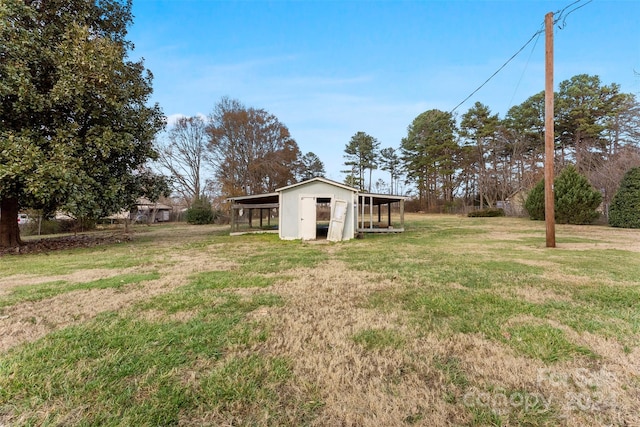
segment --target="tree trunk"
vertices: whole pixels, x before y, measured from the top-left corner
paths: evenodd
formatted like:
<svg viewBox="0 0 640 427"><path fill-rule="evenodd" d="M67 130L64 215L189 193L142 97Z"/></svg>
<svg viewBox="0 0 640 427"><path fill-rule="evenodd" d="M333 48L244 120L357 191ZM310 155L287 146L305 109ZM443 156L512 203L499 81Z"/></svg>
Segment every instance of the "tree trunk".
<svg viewBox="0 0 640 427"><path fill-rule="evenodd" d="M147 219L147 225L151 225L151 224L155 223L158 210L157 203L153 208L149 208L149 212L150 212L149 216Z"/></svg>
<svg viewBox="0 0 640 427"><path fill-rule="evenodd" d="M19 212L18 202L17 198L0 199L0 247L6 248L9 247L16 247L22 244L20 237L20 232L17 220Z"/></svg>

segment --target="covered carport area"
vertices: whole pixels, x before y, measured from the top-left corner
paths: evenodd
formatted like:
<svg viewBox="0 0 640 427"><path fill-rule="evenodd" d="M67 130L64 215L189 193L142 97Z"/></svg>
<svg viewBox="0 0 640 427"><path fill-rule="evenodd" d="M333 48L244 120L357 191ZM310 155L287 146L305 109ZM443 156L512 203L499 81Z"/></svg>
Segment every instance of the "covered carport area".
<svg viewBox="0 0 640 427"><path fill-rule="evenodd" d="M404 232L404 204L406 197L402 196L362 193L358 193L358 226L357 231L360 233L397 233Z"/></svg>
<svg viewBox="0 0 640 427"><path fill-rule="evenodd" d="M331 225L339 226L341 235L337 240L351 239L362 233L399 233L404 231L404 205L406 197L402 196L367 193L361 193L356 189L337 182L318 177L281 188L275 192L256 195L228 197L227 201L231 203L230 216L231 234L278 232L283 239L295 239L312 240L329 234L327 229L331 229Z"/></svg>
<svg viewBox="0 0 640 427"><path fill-rule="evenodd" d="M266 193L266 194L232 197L227 199L231 204L230 218L231 234L238 234L262 232L278 233L278 226L277 222L279 205L279 193Z"/></svg>

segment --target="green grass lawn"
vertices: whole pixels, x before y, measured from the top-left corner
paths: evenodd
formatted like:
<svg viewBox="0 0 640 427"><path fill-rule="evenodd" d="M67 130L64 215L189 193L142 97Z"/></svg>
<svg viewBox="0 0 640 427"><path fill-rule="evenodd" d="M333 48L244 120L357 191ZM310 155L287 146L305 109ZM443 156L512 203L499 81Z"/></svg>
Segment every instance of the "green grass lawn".
<svg viewBox="0 0 640 427"><path fill-rule="evenodd" d="M341 243L281 241L273 234L229 237L227 227L174 225L138 228L132 239L106 246L0 258L0 425L119 426L142 425L244 425L249 426L306 425L636 425L640 424L640 231L594 226L556 226L557 249L545 248L544 224L523 219L408 215L405 234L376 235Z"/></svg>

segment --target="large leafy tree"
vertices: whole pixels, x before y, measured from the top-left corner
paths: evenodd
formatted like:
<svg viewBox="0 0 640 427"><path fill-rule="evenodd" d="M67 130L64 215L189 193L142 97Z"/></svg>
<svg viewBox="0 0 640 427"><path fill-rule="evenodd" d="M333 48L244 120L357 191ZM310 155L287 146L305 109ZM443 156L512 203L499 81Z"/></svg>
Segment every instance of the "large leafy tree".
<svg viewBox="0 0 640 427"><path fill-rule="evenodd" d="M378 167L378 152L380 144L376 138L364 132L360 131L351 137L350 141L346 144L344 152L345 152L346 166L351 166L353 171L352 175L357 176L358 186L361 190L365 190L365 183L364 174L366 170L369 170L368 192L371 192L371 181L372 171Z"/></svg>
<svg viewBox="0 0 640 427"><path fill-rule="evenodd" d="M215 175L220 185L223 194L232 195L248 195L274 191L278 188L294 183L296 166L299 162L300 152L297 143L291 136L287 127L273 115L262 109L247 108L238 101L224 97L215 107L209 118L208 130L210 155L215 169Z"/></svg>
<svg viewBox="0 0 640 427"><path fill-rule="evenodd" d="M151 180L149 173L139 173L140 166L156 154L151 144L155 135L164 126L160 107L146 105L151 93L151 74L144 67L142 61L132 61L128 56L132 46L126 39L127 27L132 21L130 0L88 0L3 0L0 6L0 163L0 246L14 246L21 243L15 215L20 208L34 208L49 211L61 208L79 217L100 217L120 210L131 205Z"/></svg>

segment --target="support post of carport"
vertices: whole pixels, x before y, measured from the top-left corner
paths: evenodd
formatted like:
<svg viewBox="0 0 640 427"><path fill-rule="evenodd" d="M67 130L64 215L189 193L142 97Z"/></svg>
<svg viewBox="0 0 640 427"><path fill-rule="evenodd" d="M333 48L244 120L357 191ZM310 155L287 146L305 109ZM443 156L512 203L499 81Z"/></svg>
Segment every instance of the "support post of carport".
<svg viewBox="0 0 640 427"><path fill-rule="evenodd" d="M235 205L232 204L231 209L231 213L230 211L231 216L230 220L231 226L231 231L233 232L235 228L236 216L236 209Z"/></svg>
<svg viewBox="0 0 640 427"><path fill-rule="evenodd" d="M226 199L232 203L230 220L231 226L231 233L240 232L240 209L244 210L247 214L248 218L249 232L256 232L252 230L253 226L253 210L258 210L260 213L260 228L262 229L264 222L264 211L266 210L270 213L272 209L277 209L279 206L278 196L275 192L270 194L257 196L242 196Z"/></svg>
<svg viewBox="0 0 640 427"><path fill-rule="evenodd" d="M387 205L388 213L388 228L391 228L392 223L391 218L391 203L390 201Z"/></svg>

